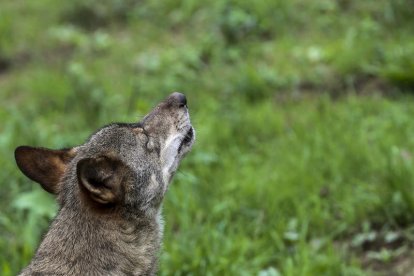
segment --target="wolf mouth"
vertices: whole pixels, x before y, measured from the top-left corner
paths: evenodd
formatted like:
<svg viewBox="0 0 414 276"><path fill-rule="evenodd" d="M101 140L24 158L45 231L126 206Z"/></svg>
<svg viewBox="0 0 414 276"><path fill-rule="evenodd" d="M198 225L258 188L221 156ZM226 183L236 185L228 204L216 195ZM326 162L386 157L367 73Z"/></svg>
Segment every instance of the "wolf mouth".
<svg viewBox="0 0 414 276"><path fill-rule="evenodd" d="M186 134L182 140L178 149L179 154L182 150L183 146L185 146L189 145L192 141L194 137L194 134L193 127L190 127Z"/></svg>

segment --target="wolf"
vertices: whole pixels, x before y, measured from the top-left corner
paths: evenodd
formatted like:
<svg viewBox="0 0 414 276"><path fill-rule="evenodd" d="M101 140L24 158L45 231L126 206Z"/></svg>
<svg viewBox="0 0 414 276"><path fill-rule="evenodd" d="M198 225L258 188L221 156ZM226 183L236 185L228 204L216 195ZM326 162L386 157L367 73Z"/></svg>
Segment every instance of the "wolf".
<svg viewBox="0 0 414 276"><path fill-rule="evenodd" d="M191 124L185 95L175 92L161 102L138 123L113 123L98 130L90 136L84 144L70 148L56 150L25 146L18 147L15 151L15 157L18 168L29 178L39 183L47 191L55 195L59 206L59 210L29 265L19 275L155 275L157 271L157 258L161 244L163 229L161 210L162 200L181 160L190 150L195 140L195 130Z"/></svg>

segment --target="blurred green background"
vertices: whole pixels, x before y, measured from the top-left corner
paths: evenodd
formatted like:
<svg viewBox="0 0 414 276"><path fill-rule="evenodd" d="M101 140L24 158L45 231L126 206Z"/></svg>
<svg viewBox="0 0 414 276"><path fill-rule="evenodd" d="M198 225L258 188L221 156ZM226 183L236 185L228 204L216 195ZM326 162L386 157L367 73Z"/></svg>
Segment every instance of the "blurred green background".
<svg viewBox="0 0 414 276"><path fill-rule="evenodd" d="M135 122L155 104L174 90L186 93L198 139L193 151L183 163L165 199L164 210L166 225L163 251L160 260L160 275L413 275L414 209L414 178L413 163L414 141L414 2L410 0L322 0L316 1L290 0L214 0L208 1L186 0L110 0L38 1L0 0L0 189L0 275L14 275L28 263L56 209L53 198L21 174L15 165L13 153L15 147L22 144L59 148L81 144L96 128L113 121Z"/></svg>

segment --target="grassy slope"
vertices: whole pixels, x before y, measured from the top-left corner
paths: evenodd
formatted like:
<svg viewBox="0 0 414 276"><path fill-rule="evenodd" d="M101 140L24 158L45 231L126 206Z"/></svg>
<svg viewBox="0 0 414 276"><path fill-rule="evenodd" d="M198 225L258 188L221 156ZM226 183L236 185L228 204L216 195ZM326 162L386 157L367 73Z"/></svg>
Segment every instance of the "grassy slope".
<svg viewBox="0 0 414 276"><path fill-rule="evenodd" d="M349 1L291 1L257 2L253 8L249 1L212 1L207 4L196 1L150 1L135 5L110 0L78 2L63 5L44 0L34 2L0 1L0 58L12 66L0 74L0 161L3 171L0 177L0 270L2 275L13 275L29 261L40 236L56 209L52 199L18 173L13 160L13 150L17 145L26 144L57 148L80 143L96 128L111 121L132 121L146 113L154 103L173 90L184 91L188 96L194 123L198 131L198 140L193 152L183 164L167 196L164 208L166 223L164 251L161 257L161 275L245 275L275 275L276 270L285 275L362 275L369 273L361 267L360 257L349 250L342 250L341 241L352 240L359 251L365 234L410 229L414 210L412 160L411 153L414 146L413 104L411 96L397 94L402 90L409 90L413 83L414 45L407 1L377 1L375 5ZM390 259L386 256L378 256L383 261ZM403 235L407 244L409 233ZM393 98L378 96L392 94Z"/></svg>

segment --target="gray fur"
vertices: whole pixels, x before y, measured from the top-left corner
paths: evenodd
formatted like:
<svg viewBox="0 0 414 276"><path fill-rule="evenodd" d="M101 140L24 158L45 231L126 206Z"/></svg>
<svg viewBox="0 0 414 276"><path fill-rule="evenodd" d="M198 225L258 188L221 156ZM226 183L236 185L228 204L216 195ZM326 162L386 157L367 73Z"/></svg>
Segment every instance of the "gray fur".
<svg viewBox="0 0 414 276"><path fill-rule="evenodd" d="M140 123L130 124L112 124L102 128L95 133L83 144L74 148L60 151L22 147L16 150L17 164L26 175L42 184L45 189L56 194L60 209L31 262L19 275L155 275L157 270L157 258L161 243L163 227L160 208L164 195L180 161L191 148L195 138L194 131L190 123L185 97L179 93L173 93L156 107ZM43 171L52 171L52 176L45 175Z"/></svg>

